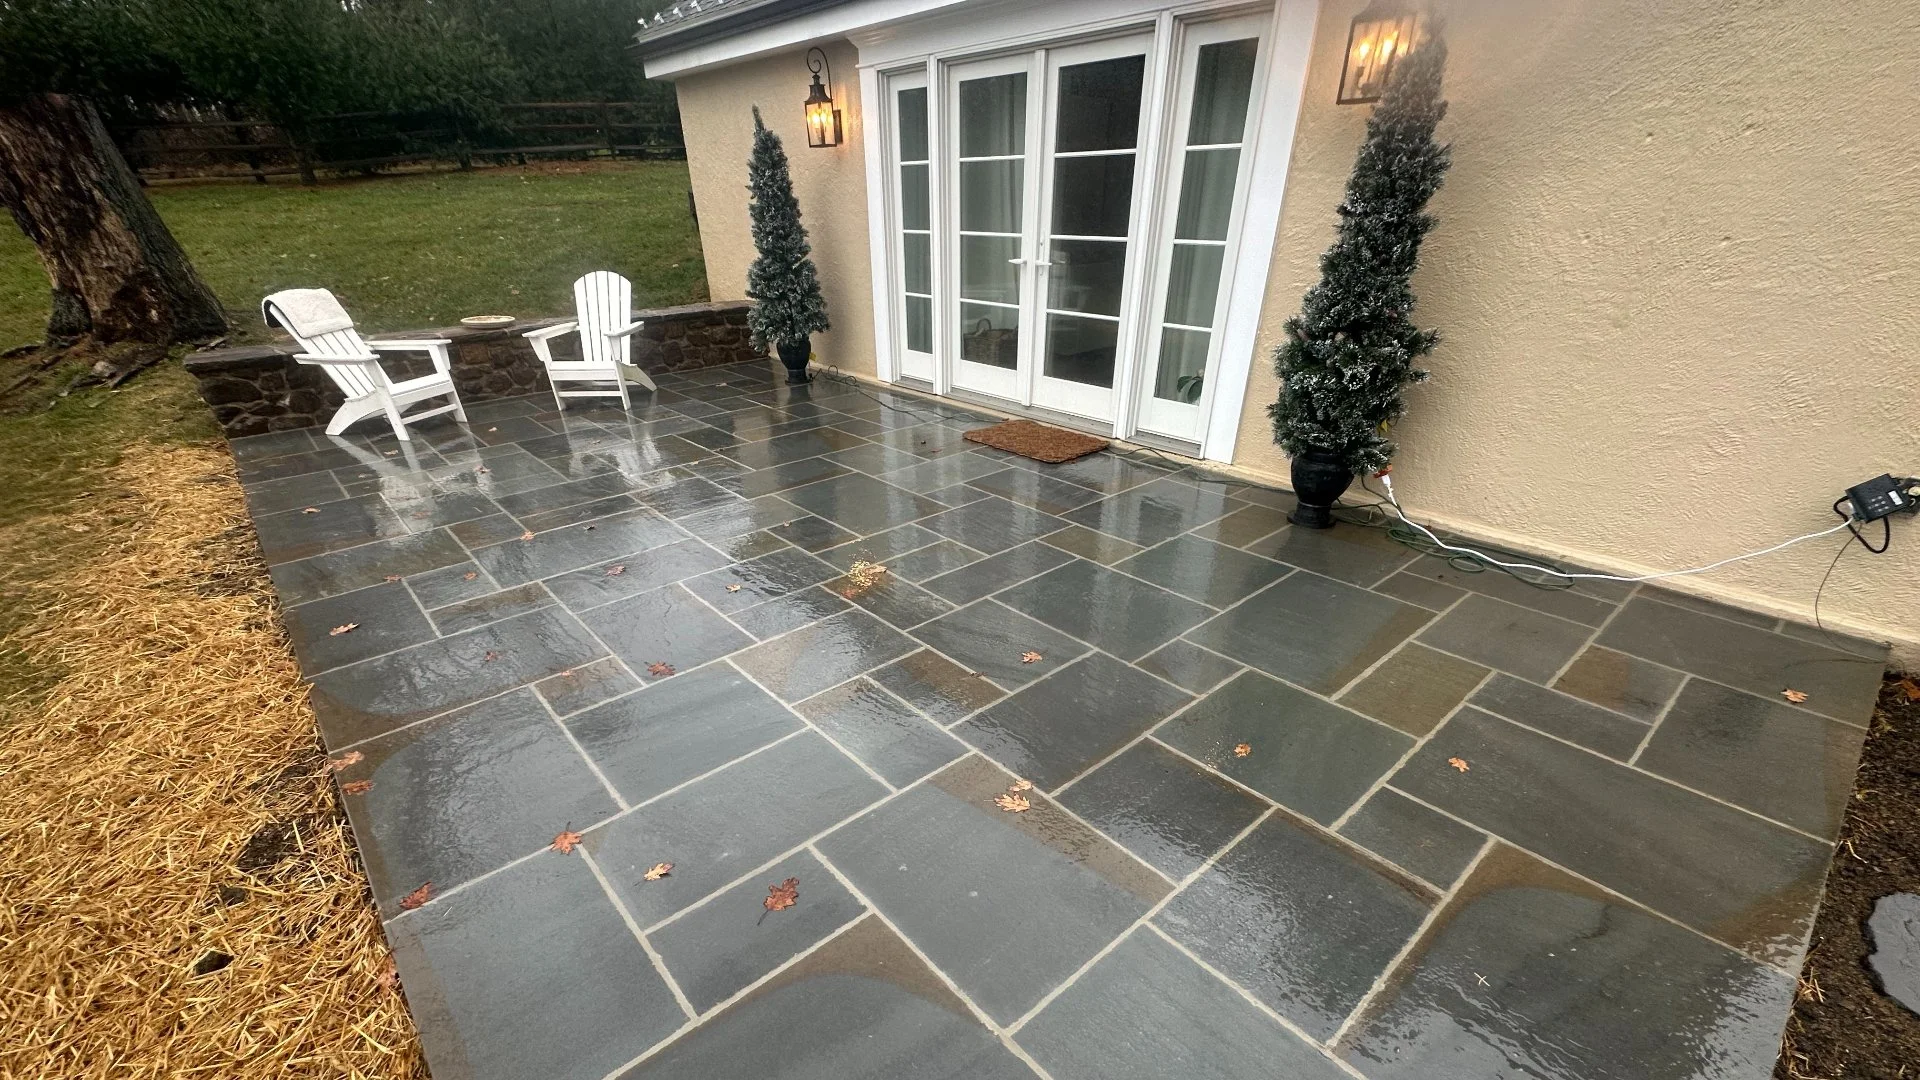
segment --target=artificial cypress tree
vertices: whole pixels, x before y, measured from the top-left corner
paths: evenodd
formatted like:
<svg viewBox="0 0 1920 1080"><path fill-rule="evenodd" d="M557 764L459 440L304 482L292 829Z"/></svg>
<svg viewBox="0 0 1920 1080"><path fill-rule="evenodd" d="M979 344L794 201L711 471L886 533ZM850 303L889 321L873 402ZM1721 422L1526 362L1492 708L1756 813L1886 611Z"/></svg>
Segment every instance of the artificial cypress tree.
<svg viewBox="0 0 1920 1080"><path fill-rule="evenodd" d="M755 347L779 349L789 371L789 381L804 381L809 335L830 328L826 307L790 177L788 160L779 137L764 126L757 105L753 110L755 129L749 171L751 235L759 255L748 270L747 296L757 301L748 318Z"/></svg>
<svg viewBox="0 0 1920 1080"><path fill-rule="evenodd" d="M1436 222L1423 208L1441 184L1450 160L1450 148L1436 143L1432 134L1448 108L1440 96L1447 49L1436 24L1417 49L1396 64L1382 99L1373 112L1341 205L1337 239L1321 258L1322 279L1305 294L1301 311L1285 324L1286 339L1274 357L1283 388L1278 401L1269 407L1276 442L1295 459L1315 450L1335 454L1351 475L1373 472L1388 466L1397 447L1388 437L1389 425L1404 413L1403 387L1429 377L1413 361L1434 349L1438 331L1417 329L1409 317L1416 301L1410 284L1422 239Z"/></svg>

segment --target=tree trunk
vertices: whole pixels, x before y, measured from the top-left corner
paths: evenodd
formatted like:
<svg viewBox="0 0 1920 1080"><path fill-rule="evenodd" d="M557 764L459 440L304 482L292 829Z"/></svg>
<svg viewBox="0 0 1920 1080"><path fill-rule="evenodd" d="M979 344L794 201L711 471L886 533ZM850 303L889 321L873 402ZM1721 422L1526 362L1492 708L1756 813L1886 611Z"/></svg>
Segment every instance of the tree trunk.
<svg viewBox="0 0 1920 1080"><path fill-rule="evenodd" d="M90 335L100 342L132 341L164 344L219 335L227 329L222 309L146 197L90 102L69 95L43 94L0 107L0 200L35 246L52 284L52 315L48 328L49 341Z"/></svg>

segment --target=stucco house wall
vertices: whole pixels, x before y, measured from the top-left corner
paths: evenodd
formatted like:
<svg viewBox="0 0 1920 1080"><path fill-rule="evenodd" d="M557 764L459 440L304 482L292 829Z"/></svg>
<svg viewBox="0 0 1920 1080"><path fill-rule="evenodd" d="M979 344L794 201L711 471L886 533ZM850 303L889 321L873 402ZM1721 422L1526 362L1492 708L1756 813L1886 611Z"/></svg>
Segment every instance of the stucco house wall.
<svg viewBox="0 0 1920 1080"><path fill-rule="evenodd" d="M747 166L753 132L752 105L759 105L763 122L781 137L789 158L795 192L812 247L833 329L814 336L815 363L870 377L875 371L871 275L868 251L864 133L854 46L845 40L820 43L829 57L835 81L831 92L843 111L844 140L839 147L814 149L807 146L802 107L810 77L803 49L766 56L677 79L676 84L711 298L745 299L747 271L755 256L748 219Z"/></svg>
<svg viewBox="0 0 1920 1080"><path fill-rule="evenodd" d="M1497 542L1618 572L1647 573L1701 564L1835 523L1825 508L1848 484L1920 466L1920 169L1920 53L1871 45L1920 38L1920 3L1866 0L1840 10L1759 0L1453 0L1449 7L1448 117L1440 132L1456 151L1416 283L1419 322L1442 330L1431 383L1412 389L1395 472L1396 489L1415 516ZM678 86L712 297L739 298L752 255L744 188L753 101L787 143L835 328L815 340L820 362L866 376L875 372L861 105L852 44L826 42L846 114L847 142L832 151L806 148L800 106L807 78L801 49L681 77ZM1287 472L1263 411L1278 393L1268 356L1317 271L1368 110L1333 105L1349 23L1366 0L1322 0L1234 468L1282 484ZM1920 523L1901 518L1888 556L1851 550L1831 579L1819 610L1827 625L1893 641L1903 662L1920 664ZM1840 546L1839 537L1675 582L1671 587L1809 621L1816 585Z"/></svg>

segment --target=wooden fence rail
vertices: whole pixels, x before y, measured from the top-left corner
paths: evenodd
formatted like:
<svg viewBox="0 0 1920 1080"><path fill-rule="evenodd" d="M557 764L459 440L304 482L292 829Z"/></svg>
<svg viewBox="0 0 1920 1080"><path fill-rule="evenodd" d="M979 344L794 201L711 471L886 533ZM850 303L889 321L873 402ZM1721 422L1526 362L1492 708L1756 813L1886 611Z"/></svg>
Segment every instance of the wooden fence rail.
<svg viewBox="0 0 1920 1080"><path fill-rule="evenodd" d="M476 163L524 162L528 157L683 159L685 149L676 108L669 102L531 102L495 106L496 114L482 121L449 112L343 114L316 118L297 133L264 121L242 118L234 110L175 109L152 121L117 127L114 134L129 162L144 179L252 176L258 183L279 175L299 175L304 182L314 183L319 172L370 171L401 164L448 160L466 169Z"/></svg>

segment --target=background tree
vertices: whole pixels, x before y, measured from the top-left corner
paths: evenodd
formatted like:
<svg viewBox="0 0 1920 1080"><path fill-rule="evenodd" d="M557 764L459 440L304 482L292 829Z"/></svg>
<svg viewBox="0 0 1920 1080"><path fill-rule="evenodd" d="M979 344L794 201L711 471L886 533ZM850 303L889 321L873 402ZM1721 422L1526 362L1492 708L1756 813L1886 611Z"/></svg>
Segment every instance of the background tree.
<svg viewBox="0 0 1920 1080"><path fill-rule="evenodd" d="M747 296L757 301L748 319L756 347L783 350L804 345L813 333L831 328L799 207L793 192L787 155L778 136L763 125L757 105L753 110L755 129L748 169L751 233L758 255L748 270Z"/></svg>
<svg viewBox="0 0 1920 1080"><path fill-rule="evenodd" d="M1436 346L1438 331L1417 329L1410 317L1416 300L1410 284L1422 239L1436 222L1423 208L1442 183L1451 152L1432 138L1447 106L1440 96L1447 49L1438 26L1432 26L1420 47L1396 64L1381 103L1374 109L1341 205L1337 239L1320 260L1322 279L1305 294L1301 312L1285 323L1286 340L1276 352L1276 371L1284 385L1278 401L1269 407L1276 441L1292 457L1316 450L1336 453L1354 475L1384 469L1397 449L1387 430L1405 412L1404 387L1429 377L1413 363Z"/></svg>

